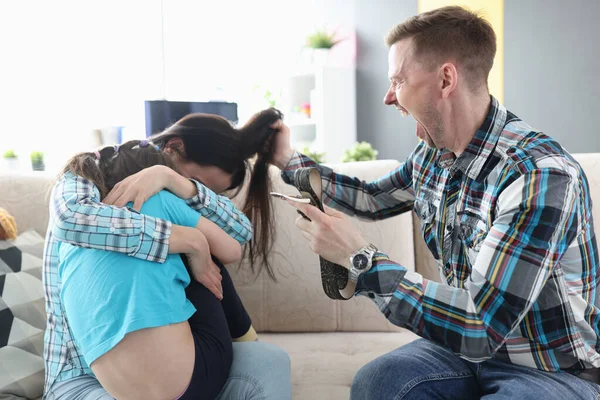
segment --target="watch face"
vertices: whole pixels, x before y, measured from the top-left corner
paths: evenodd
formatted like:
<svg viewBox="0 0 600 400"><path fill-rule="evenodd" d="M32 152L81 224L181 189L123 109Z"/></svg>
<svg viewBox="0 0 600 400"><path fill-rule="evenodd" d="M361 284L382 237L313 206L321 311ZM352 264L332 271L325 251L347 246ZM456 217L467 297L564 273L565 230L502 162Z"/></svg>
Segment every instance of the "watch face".
<svg viewBox="0 0 600 400"><path fill-rule="evenodd" d="M354 268L358 270L363 270L367 267L368 263L368 259L366 255L362 254L357 254L352 260Z"/></svg>

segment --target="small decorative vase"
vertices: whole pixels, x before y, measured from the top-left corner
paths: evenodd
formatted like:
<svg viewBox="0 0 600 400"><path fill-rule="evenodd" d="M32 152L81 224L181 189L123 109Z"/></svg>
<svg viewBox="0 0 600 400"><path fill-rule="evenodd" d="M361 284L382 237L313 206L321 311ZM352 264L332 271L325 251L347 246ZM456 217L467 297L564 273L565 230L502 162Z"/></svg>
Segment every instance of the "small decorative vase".
<svg viewBox="0 0 600 400"><path fill-rule="evenodd" d="M5 167L8 171L14 171L12 172L19 170L20 165L19 160L18 158L3 158Z"/></svg>
<svg viewBox="0 0 600 400"><path fill-rule="evenodd" d="M32 162L32 167L33 171L44 171L45 169L45 165L43 161L34 161L36 162Z"/></svg>
<svg viewBox="0 0 600 400"><path fill-rule="evenodd" d="M319 67L327 65L330 52L330 49L324 48L315 48L317 49L313 49L311 59L313 66L317 66Z"/></svg>

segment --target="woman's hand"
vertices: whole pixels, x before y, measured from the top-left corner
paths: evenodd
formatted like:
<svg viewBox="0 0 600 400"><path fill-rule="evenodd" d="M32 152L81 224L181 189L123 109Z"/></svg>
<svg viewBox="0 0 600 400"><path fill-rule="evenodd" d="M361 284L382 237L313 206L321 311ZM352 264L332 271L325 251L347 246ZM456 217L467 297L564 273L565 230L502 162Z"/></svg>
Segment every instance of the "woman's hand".
<svg viewBox="0 0 600 400"><path fill-rule="evenodd" d="M123 207L129 202L133 202L133 208L139 212L144 202L163 189L168 189L177 196L181 198L186 199L193 197L197 192L195 184L177 173L169 167L162 165L155 165L128 177L116 184L106 197L101 201L105 204Z"/></svg>
<svg viewBox="0 0 600 400"><path fill-rule="evenodd" d="M216 296L220 301L223 297L222 292L222 286L221 282L222 278L219 268L212 260L210 247L207 238L198 230L191 236L195 236L193 243L193 250L185 253L193 280L194 279L204 286Z"/></svg>
<svg viewBox="0 0 600 400"><path fill-rule="evenodd" d="M101 201L105 204L113 205L119 207L123 207L130 202L134 203L133 208L139 212L144 202L160 191L166 188L169 174L170 168L162 165L157 165L144 169L137 173L126 178L122 181L116 184L106 197Z"/></svg>
<svg viewBox="0 0 600 400"><path fill-rule="evenodd" d="M194 279L204 286L220 300L223 300L222 286L221 282L222 278L219 267L212 261L210 253L203 254L196 253L192 254L187 254L188 261L192 275L193 280Z"/></svg>
<svg viewBox="0 0 600 400"><path fill-rule="evenodd" d="M195 228L173 225L169 246L169 254L180 253L184 255L190 271L191 277L200 283L208 289L219 299L223 299L221 281L222 279L220 270L212 260L210 246L206 236L200 230Z"/></svg>

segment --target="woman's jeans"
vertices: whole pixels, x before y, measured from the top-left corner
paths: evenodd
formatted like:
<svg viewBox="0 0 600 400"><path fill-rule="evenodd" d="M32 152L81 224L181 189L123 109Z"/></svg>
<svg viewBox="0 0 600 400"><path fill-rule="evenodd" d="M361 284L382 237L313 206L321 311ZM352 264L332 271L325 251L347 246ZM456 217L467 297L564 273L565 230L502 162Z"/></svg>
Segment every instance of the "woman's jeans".
<svg viewBox="0 0 600 400"><path fill-rule="evenodd" d="M553 373L506 363L492 359L481 363L472 363L462 359L451 352L425 339L419 339L372 361L359 370L354 379L351 389L351 400L400 400L415 399L432 400L436 399L467 400L471 399L550 400L600 399L600 386L564 372Z"/></svg>

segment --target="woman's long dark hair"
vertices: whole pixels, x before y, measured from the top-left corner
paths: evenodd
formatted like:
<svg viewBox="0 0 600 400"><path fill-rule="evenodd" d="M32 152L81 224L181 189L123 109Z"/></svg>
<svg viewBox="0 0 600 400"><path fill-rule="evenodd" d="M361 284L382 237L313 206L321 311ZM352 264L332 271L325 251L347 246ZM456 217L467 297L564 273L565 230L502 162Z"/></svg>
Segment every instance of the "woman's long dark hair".
<svg viewBox="0 0 600 400"><path fill-rule="evenodd" d="M263 266L271 278L275 280L275 275L267 256L272 247L274 228L270 193L271 189L271 182L268 169L272 160L275 131L269 126L283 118L282 113L274 108L270 108L254 115L245 125L238 129L234 128L226 119L216 115L195 113L185 116L163 132L152 137L152 141L164 150L172 139L177 138L183 140L184 150L174 149L184 160L205 166L215 166L232 175L232 181L229 190L240 190L245 180L248 170L250 173L247 196L242 209L254 227L254 237L245 249L248 253L251 270L257 274ZM255 163L250 162L253 158Z"/></svg>

